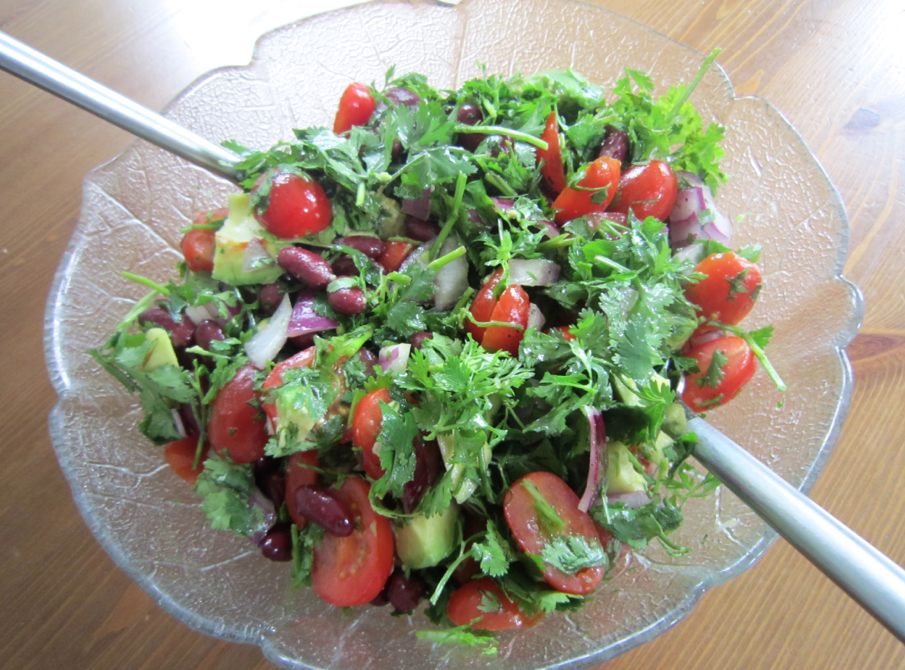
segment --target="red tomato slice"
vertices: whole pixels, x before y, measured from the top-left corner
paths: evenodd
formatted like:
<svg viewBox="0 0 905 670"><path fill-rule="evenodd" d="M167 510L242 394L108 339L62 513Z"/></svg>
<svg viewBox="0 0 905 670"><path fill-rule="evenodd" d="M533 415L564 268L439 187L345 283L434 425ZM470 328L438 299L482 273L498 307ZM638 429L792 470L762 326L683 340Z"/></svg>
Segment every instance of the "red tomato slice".
<svg viewBox="0 0 905 670"><path fill-rule="evenodd" d="M616 192L620 177L621 162L610 157L605 156L596 159L586 169L585 177L578 182L579 186L595 189L607 188L606 194L601 200L599 192L583 190L569 187L564 188L554 202L552 206L556 213L555 220L561 225L578 217L596 212L604 212L610 204Z"/></svg>
<svg viewBox="0 0 905 670"><path fill-rule="evenodd" d="M302 486L315 484L317 480L317 471L305 466L319 467L318 452L314 449L295 453L289 456L286 473L285 499L288 512L293 522L299 529L303 529L309 520L296 510L295 494Z"/></svg>
<svg viewBox="0 0 905 670"><path fill-rule="evenodd" d="M249 364L239 369L234 378L225 384L213 401L211 415L208 425L208 437L213 449L219 454L227 453L234 463L243 464L254 462L264 456L264 447L268 439L265 419L257 408L250 403L260 400L254 389L255 368Z"/></svg>
<svg viewBox="0 0 905 670"><path fill-rule="evenodd" d="M388 404L392 401L387 388L381 388L368 393L356 404L352 421L352 438L353 446L361 450L363 457L363 463L366 473L376 481L386 473L381 465L379 455L375 449L376 442L382 428L382 412L379 402Z"/></svg>
<svg viewBox="0 0 905 670"><path fill-rule="evenodd" d="M406 241L398 240L390 240L386 242L383 251L376 261L383 267L386 272L393 272L397 271L403 262L414 249L415 245Z"/></svg>
<svg viewBox="0 0 905 670"><path fill-rule="evenodd" d="M503 274L503 268L497 268L477 294L470 309L471 314L474 319L479 322L486 322L490 321L497 302L494 292ZM470 320L466 320L466 328L476 342L481 343L485 334L486 328L478 326Z"/></svg>
<svg viewBox="0 0 905 670"><path fill-rule="evenodd" d="M266 230L278 237L285 239L294 239L325 230L332 221L332 204L322 187L314 180L309 177L291 172L285 172L273 167L255 185L252 191L253 195L270 179L270 190L254 210L254 216Z"/></svg>
<svg viewBox="0 0 905 670"><path fill-rule="evenodd" d="M394 537L390 520L376 513L372 508L368 499L370 485L359 477L347 477L338 492L339 496L349 507L355 517L355 530L350 536L342 537L326 534L321 543L314 551L312 569L312 582L315 592L326 602L339 607L349 607L368 603L380 594L394 568Z"/></svg>
<svg viewBox="0 0 905 670"><path fill-rule="evenodd" d="M284 372L290 369L300 367L310 367L314 360L316 353L316 346L311 346L276 365L270 372L262 385L262 390L266 391L267 389L277 387L282 385L282 377ZM263 409L272 422L276 423L277 419L277 412L275 403L267 403L262 405Z"/></svg>
<svg viewBox="0 0 905 670"><path fill-rule="evenodd" d="M614 199L609 211L627 214L630 208L638 218L643 219L652 216L662 221L667 219L674 208L677 196L677 178L669 165L663 161L653 160L645 164L633 165L623 173Z"/></svg>
<svg viewBox="0 0 905 670"><path fill-rule="evenodd" d="M176 474L193 486L203 469L205 459L210 447L209 443L205 443L202 448L202 452L197 469L193 468L198 442L198 436L191 436L169 443L163 448L166 461Z"/></svg>
<svg viewBox="0 0 905 670"><path fill-rule="evenodd" d="M728 336L716 339L691 348L683 354L696 360L699 372L690 374L685 377L685 388L682 394L682 399L694 412L701 412L725 404L735 397L742 388L753 376L756 370L756 358L747 343L740 337ZM722 367L722 378L715 387L697 383L706 374L717 349L728 359Z"/></svg>
<svg viewBox="0 0 905 670"><path fill-rule="evenodd" d="M699 263L694 271L708 276L703 280L686 288L685 294L687 299L699 307L699 315L709 320L716 320L729 325L735 325L742 321L753 308L762 286L762 275L757 265L731 252L710 255Z"/></svg>
<svg viewBox="0 0 905 670"><path fill-rule="evenodd" d="M514 284L507 287L501 295L491 314L491 321L505 322L521 326L521 329L502 326L492 326L486 329L481 343L483 347L489 351L496 351L501 350L509 352L513 356L517 356L520 344L527 326L530 307L530 299L522 287Z"/></svg>
<svg viewBox="0 0 905 670"><path fill-rule="evenodd" d="M447 605L447 615L455 626L469 625L473 628L490 632L531 627L544 617L542 610L530 617L514 602L507 597L492 578L485 577L465 583L451 595ZM486 611L488 603L499 603L497 611Z"/></svg>
<svg viewBox="0 0 905 670"><path fill-rule="evenodd" d="M194 228L188 231L181 240L181 249L188 268L193 272L212 272L214 265L215 230L211 229Z"/></svg>
<svg viewBox="0 0 905 670"><path fill-rule="evenodd" d="M341 96L337 113L335 118L333 132L338 135L348 131L354 126L361 126L367 124L376 107L376 103L367 86L359 83L353 83L348 86Z"/></svg>
<svg viewBox="0 0 905 670"><path fill-rule="evenodd" d="M573 341L578 338L571 332L571 326L555 326L557 327L550 328L549 332L555 331L559 331L565 341Z"/></svg>
<svg viewBox="0 0 905 670"><path fill-rule="evenodd" d="M521 548L528 554L540 556L548 543L559 537L580 536L590 541L597 541L598 537L595 525L588 514L578 509L579 498L562 479L551 473L541 471L527 474L514 483L504 499L504 513L513 536ZM548 584L558 591L585 596L600 584L606 569L602 566L583 568L573 575L567 574L545 563L543 575ZM533 484L540 496L551 506L562 523L560 528L552 528L538 508L538 504L530 488Z"/></svg>
<svg viewBox="0 0 905 670"><path fill-rule="evenodd" d="M554 193L558 194L566 188L566 179L559 140L557 112L553 110L548 117L540 139L548 143L548 150L538 149L536 153L537 161L541 166L541 174Z"/></svg>

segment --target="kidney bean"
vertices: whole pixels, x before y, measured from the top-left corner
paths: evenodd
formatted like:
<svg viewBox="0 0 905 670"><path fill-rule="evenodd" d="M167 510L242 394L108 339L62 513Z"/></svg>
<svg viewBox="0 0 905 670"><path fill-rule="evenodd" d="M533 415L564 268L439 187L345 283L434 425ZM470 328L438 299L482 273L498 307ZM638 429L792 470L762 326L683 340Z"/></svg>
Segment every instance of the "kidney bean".
<svg viewBox="0 0 905 670"><path fill-rule="evenodd" d="M416 608L426 591L425 584L420 578L413 574L406 577L404 570L397 568L390 577L387 583L386 590L389 601L397 613L410 613Z"/></svg>
<svg viewBox="0 0 905 670"><path fill-rule="evenodd" d="M268 314L272 314L279 306L285 293L284 288L279 283L263 284L259 289L257 298L262 310Z"/></svg>
<svg viewBox="0 0 905 670"><path fill-rule="evenodd" d="M433 337L433 332L425 331L415 333L411 337L411 347L414 349L421 349L424 341Z"/></svg>
<svg viewBox="0 0 905 670"><path fill-rule="evenodd" d="M360 313L365 309L366 303L364 292L358 287L348 287L332 292L328 292L328 302L338 313L349 315L355 315Z"/></svg>
<svg viewBox="0 0 905 670"><path fill-rule="evenodd" d="M363 365L367 376L374 376L374 369L377 363L378 359L377 355L365 348L361 348L357 353L357 356Z"/></svg>
<svg viewBox="0 0 905 670"><path fill-rule="evenodd" d="M318 254L299 247L290 247L280 250L277 258L278 264L292 276L310 288L323 289L336 277L329 263Z"/></svg>
<svg viewBox="0 0 905 670"><path fill-rule="evenodd" d="M143 325L152 324L167 331L174 347L189 347L193 341L195 326L192 321L183 314L180 321L175 321L168 311L162 307L155 306L141 313L138 317L138 322Z"/></svg>
<svg viewBox="0 0 905 670"><path fill-rule="evenodd" d="M512 146L512 140L508 136L494 135L484 137L487 141L484 153L496 159L501 153L511 154Z"/></svg>
<svg viewBox="0 0 905 670"><path fill-rule="evenodd" d="M402 499L403 509L406 514L412 514L426 491L439 480L442 468L442 459L438 444L434 441L424 442L419 436L414 439L414 446L416 457L415 467L412 479L403 486L403 494Z"/></svg>
<svg viewBox="0 0 905 670"><path fill-rule="evenodd" d="M389 602L389 598L387 594L387 590L385 587L369 604L379 607L386 606Z"/></svg>
<svg viewBox="0 0 905 670"><path fill-rule="evenodd" d="M290 525L285 523L275 525L268 531L259 545L262 553L265 557L273 561L284 562L292 560L292 545Z"/></svg>
<svg viewBox="0 0 905 670"><path fill-rule="evenodd" d="M225 333L223 327L217 322L213 320L204 320L196 326L194 335L196 344L203 349L211 352L211 343L214 341L223 341L225 338Z"/></svg>
<svg viewBox="0 0 905 670"><path fill-rule="evenodd" d="M347 504L336 494L335 490L316 485L304 485L297 489L294 502L297 512L302 516L324 528L326 532L339 537L345 537L351 535L354 530L354 517Z"/></svg>
<svg viewBox="0 0 905 670"><path fill-rule="evenodd" d="M306 333L306 334L290 337L289 340L295 348L296 348L300 351L308 348L314 344L315 337L319 333Z"/></svg>
<svg viewBox="0 0 905 670"><path fill-rule="evenodd" d="M466 103L461 106L457 112L457 121L462 124L471 125L477 125L483 118L483 114L479 107L470 103ZM458 144L469 151L474 152L486 136L478 133L458 133Z"/></svg>
<svg viewBox="0 0 905 670"><path fill-rule="evenodd" d="M384 91L384 95L395 105L403 105L409 107L415 106L421 102L420 96L416 93L403 87L395 87ZM379 102L376 107L377 112L384 111L387 107L385 103Z"/></svg>
<svg viewBox="0 0 905 670"><path fill-rule="evenodd" d="M285 500L286 479L284 473L280 471L272 471L263 476L260 480L257 480L260 491L273 503L276 510L279 510Z"/></svg>
<svg viewBox="0 0 905 670"><path fill-rule="evenodd" d="M410 216L405 219L404 227L405 236L414 240L421 242L427 242L436 238L439 234L440 228L436 223L425 221Z"/></svg>
<svg viewBox="0 0 905 670"><path fill-rule="evenodd" d="M345 276L358 276L360 273L351 256L347 254L342 254L332 262L332 270L336 277Z"/></svg>
<svg viewBox="0 0 905 670"><path fill-rule="evenodd" d="M598 157L610 157L624 163L629 149L629 137L627 132L622 130L618 130L614 127L609 125L605 127L606 133L604 141L598 154Z"/></svg>
<svg viewBox="0 0 905 670"><path fill-rule="evenodd" d="M376 259L382 254L386 244L380 238L365 235L345 236L339 243L352 248L366 255L371 259Z"/></svg>

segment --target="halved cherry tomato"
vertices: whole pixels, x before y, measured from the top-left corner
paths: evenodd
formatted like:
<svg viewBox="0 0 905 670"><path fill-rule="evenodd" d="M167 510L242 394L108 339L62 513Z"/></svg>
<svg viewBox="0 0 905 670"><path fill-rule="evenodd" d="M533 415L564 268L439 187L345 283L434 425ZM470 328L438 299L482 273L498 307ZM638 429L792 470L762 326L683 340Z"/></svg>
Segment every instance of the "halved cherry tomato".
<svg viewBox="0 0 905 670"><path fill-rule="evenodd" d="M393 272L397 271L403 262L414 249L416 245L402 240L388 240L385 245L383 251L376 261L383 267L386 272Z"/></svg>
<svg viewBox="0 0 905 670"><path fill-rule="evenodd" d="M282 377L285 371L293 368L302 367L310 367L315 359L316 351L316 346L311 346L295 354L289 358L276 365L268 375L262 385L262 391L282 385ZM262 406L265 412L272 422L276 423L277 419L277 411L275 403L264 403Z"/></svg>
<svg viewBox="0 0 905 670"><path fill-rule="evenodd" d="M478 322L490 322L497 301L495 290L503 274L503 268L497 268L477 294L470 309L471 316ZM486 328L477 325L470 320L466 320L466 329L478 343L482 343Z"/></svg>
<svg viewBox="0 0 905 670"><path fill-rule="evenodd" d="M353 513L355 530L347 538L326 534L321 543L314 551L312 569L312 584L315 591L326 602L339 607L349 607L368 603L380 594L394 568L394 536L389 519L376 513L370 505L369 498L370 484L358 477L347 477L337 493Z"/></svg>
<svg viewBox="0 0 905 670"><path fill-rule="evenodd" d="M193 272L213 272L214 263L215 231L211 229L194 228L188 231L181 240L181 249L188 268Z"/></svg>
<svg viewBox="0 0 905 670"><path fill-rule="evenodd" d="M295 494L302 486L315 484L317 480L317 471L305 466L319 467L318 453L317 449L313 449L295 453L289 456L286 473L285 484L285 499L287 508L292 521L299 529L303 529L307 524L307 518L300 514L296 508L295 499Z"/></svg>
<svg viewBox="0 0 905 670"><path fill-rule="evenodd" d="M537 161L541 166L541 174L554 193L559 194L567 185L559 140L557 112L552 111L546 121L545 128L540 137L540 139L548 143L548 149L538 149L536 153Z"/></svg>
<svg viewBox="0 0 905 670"><path fill-rule="evenodd" d="M367 86L359 83L352 83L345 90L341 96L337 113L335 118L333 132L338 135L348 131L354 126L361 126L367 124L376 107L376 103Z"/></svg>
<svg viewBox="0 0 905 670"><path fill-rule="evenodd" d="M262 413L250 403L259 401L259 397L254 388L255 368L249 364L239 369L234 377L221 388L213 402L211 416L208 425L208 437L213 449L219 454L227 453L234 463L241 464L252 463L264 456L264 447L268 440L266 421Z"/></svg>
<svg viewBox="0 0 905 670"><path fill-rule="evenodd" d="M531 627L544 616L541 610L530 618L518 605L507 597L495 581L488 576L466 583L457 589L451 596L447 606L447 614L452 623L457 626L469 625L473 628L490 632ZM486 611L491 603L498 606L497 611Z"/></svg>
<svg viewBox="0 0 905 670"><path fill-rule="evenodd" d="M550 332L555 331L559 331L565 341L573 341L578 338L571 332L571 326L556 326L549 329Z"/></svg>
<svg viewBox="0 0 905 670"><path fill-rule="evenodd" d="M252 189L253 196L259 193L269 185L269 190L255 207L253 212L255 217L267 231L278 237L285 239L294 239L322 231L328 227L332 221L332 203L318 182L306 175L284 171L279 168L272 168L261 177Z"/></svg>
<svg viewBox="0 0 905 670"><path fill-rule="evenodd" d="M591 542L599 541L596 528L589 515L578 508L579 498L564 481L552 473L540 471L526 475L514 483L504 499L504 513L515 540L526 553L540 557L546 545L558 538L580 536ZM558 591L585 596L595 589L601 581L605 572L605 566L593 566L580 569L574 574L568 574L546 563L542 574L549 585ZM538 494L543 501L537 501Z"/></svg>
<svg viewBox="0 0 905 670"><path fill-rule="evenodd" d="M682 394L682 399L694 412L701 412L725 404L735 397L742 388L752 377L756 370L756 358L744 339L728 335L691 348L683 354L696 360L699 372L690 374L685 377L685 388ZM727 359L721 368L722 378L713 386L703 383L702 379L708 372L714 354L718 349Z"/></svg>
<svg viewBox="0 0 905 670"><path fill-rule="evenodd" d="M362 451L364 468L367 474L376 480L383 476L385 472L381 465L379 455L375 449L376 443L382 427L382 412L379 402L389 404L391 400L389 392L386 388L381 388L368 393L356 404L352 421L352 436L353 446Z"/></svg>
<svg viewBox="0 0 905 670"><path fill-rule="evenodd" d="M530 307L530 300L527 294L521 286L513 284L507 287L502 293L493 310L490 321L505 322L522 327L492 326L487 328L481 343L484 348L489 351L496 351L501 350L509 352L513 356L517 356L520 344L527 326Z"/></svg>
<svg viewBox="0 0 905 670"><path fill-rule="evenodd" d="M596 190L585 190L568 187L564 188L554 202L552 206L556 213L555 217L556 223L563 224L578 217L592 213L605 211L613 199L620 179L621 162L610 157L605 156L596 159L586 168L585 177L578 182L578 186ZM605 194L599 189L607 189Z"/></svg>
<svg viewBox="0 0 905 670"><path fill-rule="evenodd" d="M667 219L674 208L677 196L677 179L671 167L665 162L653 160L648 163L633 165L622 174L610 211L627 214L630 208L638 218L642 219L651 216L663 221Z"/></svg>
<svg viewBox="0 0 905 670"><path fill-rule="evenodd" d="M742 321L752 309L762 287L762 275L757 265L733 252L714 254L706 258L698 264L694 271L708 276L704 279L687 287L685 293L687 299L699 307L699 315L709 320L717 320L728 325L735 325Z"/></svg>
<svg viewBox="0 0 905 670"><path fill-rule="evenodd" d="M190 484L194 485L204 466L204 462L210 446L207 442L202 446L202 452L197 469L193 468L198 442L198 436L191 436L169 443L163 448L166 461L176 474Z"/></svg>

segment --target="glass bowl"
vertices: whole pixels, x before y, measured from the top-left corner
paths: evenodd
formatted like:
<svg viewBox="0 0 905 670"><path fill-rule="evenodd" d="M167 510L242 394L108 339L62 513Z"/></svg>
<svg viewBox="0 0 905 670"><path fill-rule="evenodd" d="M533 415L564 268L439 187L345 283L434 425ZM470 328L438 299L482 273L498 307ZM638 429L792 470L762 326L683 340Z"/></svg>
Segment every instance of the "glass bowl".
<svg viewBox="0 0 905 670"><path fill-rule="evenodd" d="M727 490L686 505L687 522L674 538L694 551L676 559L653 545L580 612L548 616L532 630L502 633L499 656L484 656L473 649L417 641L414 630L431 626L423 614L396 618L383 609L362 607L348 613L323 604L310 590L291 588L288 566L266 561L247 540L209 529L194 493L163 462L162 453L138 434L139 405L85 353L101 343L145 288L122 278L124 269L161 281L173 276L180 233L194 212L219 206L234 186L139 140L117 158L86 176L81 218L55 279L46 315L46 360L60 400L49 418L54 445L84 519L114 560L166 610L196 630L230 640L257 644L274 664L295 668L560 668L598 664L659 634L688 613L705 590L736 576L763 554L776 535ZM387 69L424 72L438 88L455 88L485 65L488 72L506 74L573 67L596 83L610 87L626 67L648 70L662 88L692 78L704 56L632 21L601 8L567 0L471 0L455 6L421 2L377 2L317 16L262 36L249 66L219 69L199 79L167 108L167 116L215 142L230 139L261 148L291 137L291 128L330 124L341 92L350 81L382 82ZM735 98L725 73L712 67L692 97L703 115L727 126L725 172L732 176L717 200L736 226L735 246L762 243L766 291L747 323L751 329L772 323L776 330L769 354L791 390L780 395L761 371L736 401L710 415L711 421L796 486L806 489L815 481L838 433L848 405L853 377L843 349L857 331L861 314L860 294L841 275L848 239L847 217L839 195L799 135L772 105L755 97Z"/></svg>

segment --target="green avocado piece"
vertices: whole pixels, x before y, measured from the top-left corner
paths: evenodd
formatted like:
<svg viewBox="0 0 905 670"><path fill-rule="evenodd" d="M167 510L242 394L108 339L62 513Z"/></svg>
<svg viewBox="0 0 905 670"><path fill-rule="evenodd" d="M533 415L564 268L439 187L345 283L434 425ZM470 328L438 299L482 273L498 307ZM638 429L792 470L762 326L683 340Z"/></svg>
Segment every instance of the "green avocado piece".
<svg viewBox="0 0 905 670"><path fill-rule="evenodd" d="M164 365L180 366L177 358L168 333L163 328L152 328L145 332L146 341L153 342L142 363L138 368L143 372L149 373Z"/></svg>
<svg viewBox="0 0 905 670"><path fill-rule="evenodd" d="M457 524L459 516L459 507L453 500L449 507L440 514L429 517L418 515L395 528L397 554L406 568L413 569L427 568L436 565L453 551L457 543Z"/></svg>
<svg viewBox="0 0 905 670"><path fill-rule="evenodd" d="M623 443L616 441L607 441L607 455L606 486L608 494L616 494L644 490L648 487L644 476L635 469L630 459L628 449Z"/></svg>
<svg viewBox="0 0 905 670"><path fill-rule="evenodd" d="M265 284L274 282L285 272L276 262L276 256L281 249L292 245L292 240L278 240L268 233L252 215L250 194L228 194L229 214L223 225L215 234L215 245L213 278L236 286L252 284ZM246 271L242 270L247 248L251 240L258 240L273 258L272 263Z"/></svg>

